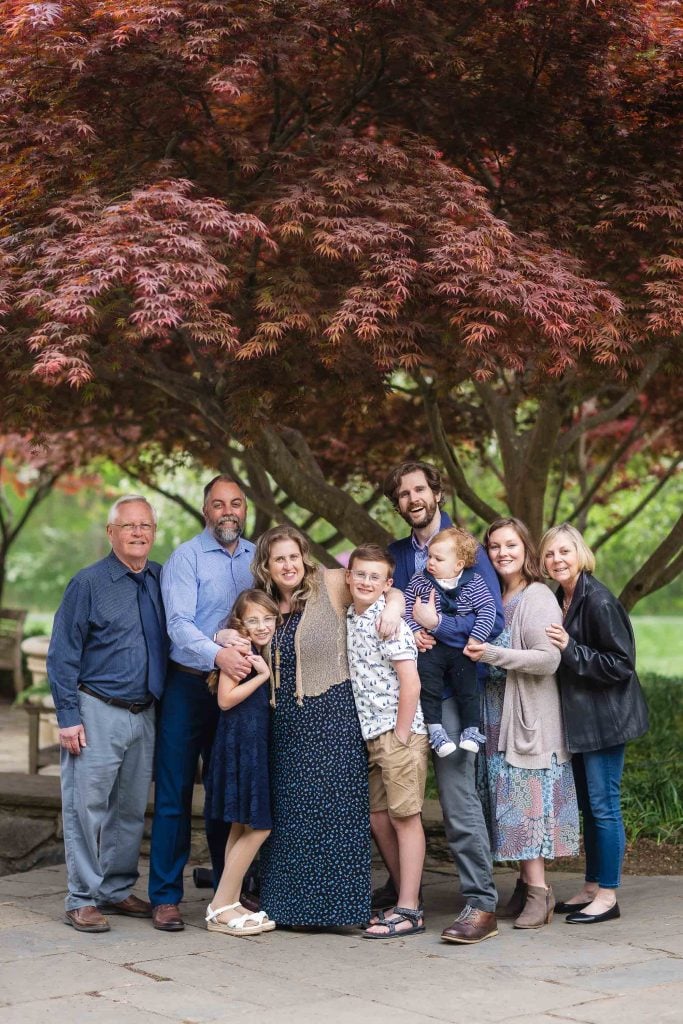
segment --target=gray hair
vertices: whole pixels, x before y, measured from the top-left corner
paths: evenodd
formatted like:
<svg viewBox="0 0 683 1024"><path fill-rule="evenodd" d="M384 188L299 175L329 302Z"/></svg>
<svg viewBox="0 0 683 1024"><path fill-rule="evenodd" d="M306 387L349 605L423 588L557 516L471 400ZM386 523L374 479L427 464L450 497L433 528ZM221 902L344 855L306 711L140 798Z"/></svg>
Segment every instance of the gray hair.
<svg viewBox="0 0 683 1024"><path fill-rule="evenodd" d="M117 499L110 508L107 519L107 525L115 524L119 509L124 505L135 502L141 502L147 505L150 510L153 522L156 527L157 523L157 514L155 509L146 497L138 494L128 494Z"/></svg>

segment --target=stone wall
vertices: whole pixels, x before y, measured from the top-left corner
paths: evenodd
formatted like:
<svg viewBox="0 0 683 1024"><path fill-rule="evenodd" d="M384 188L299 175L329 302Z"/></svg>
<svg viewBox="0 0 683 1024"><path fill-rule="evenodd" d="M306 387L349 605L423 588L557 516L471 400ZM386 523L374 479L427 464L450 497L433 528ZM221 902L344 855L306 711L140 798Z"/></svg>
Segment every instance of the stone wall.
<svg viewBox="0 0 683 1024"><path fill-rule="evenodd" d="M64 862L64 851L62 831L60 786L58 776L32 775L0 772L0 876ZM427 800L424 807L423 818L430 856L448 862L450 857L444 834L440 808L436 800ZM193 805L191 863L208 865L210 860L204 832L203 809L203 788L197 784L194 790ZM153 801L153 791L147 810L141 854L144 858L149 855Z"/></svg>
<svg viewBox="0 0 683 1024"><path fill-rule="evenodd" d="M64 858L61 811L61 799L59 778L55 776L0 773L0 876L63 862ZM204 831L202 810L203 800L203 789L196 785L193 805L191 861L205 864L209 860ZM142 851L143 856L148 856L153 805L150 801L148 805Z"/></svg>

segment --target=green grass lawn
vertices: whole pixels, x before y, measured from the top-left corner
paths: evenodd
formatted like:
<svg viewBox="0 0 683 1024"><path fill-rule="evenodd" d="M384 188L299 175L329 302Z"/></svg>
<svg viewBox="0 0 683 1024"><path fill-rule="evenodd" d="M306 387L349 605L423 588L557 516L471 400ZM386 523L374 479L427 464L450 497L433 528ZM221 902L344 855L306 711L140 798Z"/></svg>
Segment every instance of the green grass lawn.
<svg viewBox="0 0 683 1024"><path fill-rule="evenodd" d="M683 616L636 616L632 618L636 638L637 656L637 669L639 673L655 673L659 675L683 679Z"/></svg>

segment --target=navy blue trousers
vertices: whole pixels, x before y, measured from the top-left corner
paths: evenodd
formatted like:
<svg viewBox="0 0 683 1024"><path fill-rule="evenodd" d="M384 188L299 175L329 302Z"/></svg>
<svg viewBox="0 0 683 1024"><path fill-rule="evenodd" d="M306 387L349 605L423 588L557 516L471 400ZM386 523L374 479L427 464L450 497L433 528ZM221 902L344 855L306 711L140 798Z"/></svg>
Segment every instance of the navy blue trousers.
<svg viewBox="0 0 683 1024"><path fill-rule="evenodd" d="M207 768L218 717L218 709L215 695L209 692L204 678L171 667L167 677L158 720L155 759L155 799L150 858L149 896L153 905L180 903L183 896L183 870L190 856L192 797L198 761L201 754L205 773ZM230 823L207 819L205 824L215 886L223 870L226 843L230 827Z"/></svg>
<svg viewBox="0 0 683 1024"><path fill-rule="evenodd" d="M445 688L448 684L452 688L463 731L467 727L480 727L480 699L477 678L477 666L458 649L439 642L433 648L419 653L417 665L421 686L420 700L425 722L429 725L442 723L442 704Z"/></svg>

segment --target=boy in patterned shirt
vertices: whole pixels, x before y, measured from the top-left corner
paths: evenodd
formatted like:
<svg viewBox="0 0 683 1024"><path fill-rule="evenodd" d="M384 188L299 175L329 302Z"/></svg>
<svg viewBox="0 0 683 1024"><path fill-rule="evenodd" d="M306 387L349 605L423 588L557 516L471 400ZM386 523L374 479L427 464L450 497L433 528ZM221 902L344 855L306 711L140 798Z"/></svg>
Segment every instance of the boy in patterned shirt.
<svg viewBox="0 0 683 1024"><path fill-rule="evenodd" d="M417 670L417 650L413 636L405 622L401 620L398 638L384 641L377 634L375 622L385 603L385 594L392 585L393 559L387 551L372 543L355 549L350 556L346 577L353 601L347 616L348 656L352 685L362 733L368 749L370 806L373 833L399 894L398 903L391 912L377 914L363 935L368 939L386 939L424 932L424 915L418 898L425 853L425 838L421 820L427 769L428 749L427 733L419 703L420 682Z"/></svg>
<svg viewBox="0 0 683 1024"><path fill-rule="evenodd" d="M437 533L429 544L426 570L415 573L405 590L407 623L413 632L436 630L444 617L457 618L471 615L473 623L469 631L470 637L481 642L487 641L495 624L496 602L483 577L474 568L478 545L476 539L465 530L451 526ZM434 646L420 653L418 663L421 686L421 701L431 746L438 757L444 757L456 751L456 745L442 726L442 704L446 683L452 683L462 728L458 746L475 754L485 739L479 730L480 706L476 664L463 654L463 649L438 640Z"/></svg>

